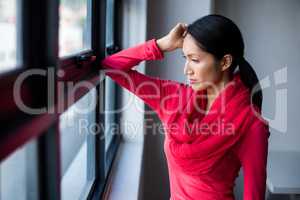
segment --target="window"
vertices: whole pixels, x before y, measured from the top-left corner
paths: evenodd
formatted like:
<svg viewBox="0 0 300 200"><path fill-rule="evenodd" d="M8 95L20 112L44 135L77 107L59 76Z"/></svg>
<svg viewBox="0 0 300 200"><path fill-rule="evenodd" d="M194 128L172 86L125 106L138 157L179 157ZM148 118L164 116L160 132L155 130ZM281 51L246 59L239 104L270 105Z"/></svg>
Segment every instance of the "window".
<svg viewBox="0 0 300 200"><path fill-rule="evenodd" d="M94 151L95 153L94 144L94 138L93 127L96 123L95 119L96 101L96 89L92 89L89 93L84 96L61 115L60 120L61 151L62 169L62 199L82 199L86 198L95 177L94 168L95 162Z"/></svg>
<svg viewBox="0 0 300 200"><path fill-rule="evenodd" d="M106 55L106 28L110 28L111 40L115 44L113 33L115 29L102 22L112 17L106 17L107 0L62 0L38 1L21 4L23 0L0 0L0 40L2 45L0 49L0 88L3 93L3 97L0 105L0 121L5 128L1 129L0 140L0 200L11 199L33 199L101 199L112 161L118 147L119 141L111 134L110 123L117 120L116 115L102 116L106 107L114 111L116 103L115 86L110 83L105 85L99 77L99 71L94 69L95 64ZM21 74L24 78L19 88L19 99L15 100L14 84ZM17 106L21 101L28 112ZM105 87L112 92L104 93ZM38 113L33 114L33 110Z"/></svg>
<svg viewBox="0 0 300 200"><path fill-rule="evenodd" d="M18 20L17 15L17 9L16 0L9 0L11 1L4 0L0 0L0 36L1 34L0 41L0 73L8 71L14 69L19 63L18 64L19 59L17 59L18 39L17 33L19 32L17 24Z"/></svg>
<svg viewBox="0 0 300 200"><path fill-rule="evenodd" d="M12 200L38 200L38 183L37 185L38 175L37 177L38 172L37 167L36 142L32 141L16 151L6 159L1 162L0 169L0 199L5 200L7 199Z"/></svg>
<svg viewBox="0 0 300 200"><path fill-rule="evenodd" d="M90 23L91 19L90 14L90 0L61 0L59 10L60 14L59 27L59 56L65 56L77 53L91 48L91 44L90 42L91 38Z"/></svg>

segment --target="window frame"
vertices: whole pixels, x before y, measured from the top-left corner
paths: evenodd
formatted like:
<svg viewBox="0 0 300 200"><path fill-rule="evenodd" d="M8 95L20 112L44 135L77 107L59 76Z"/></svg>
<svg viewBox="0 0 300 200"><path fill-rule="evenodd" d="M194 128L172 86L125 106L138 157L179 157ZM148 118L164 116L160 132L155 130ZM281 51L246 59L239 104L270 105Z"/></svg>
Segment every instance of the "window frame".
<svg viewBox="0 0 300 200"><path fill-rule="evenodd" d="M112 10L113 14L113 28L112 37L112 43L113 44L109 45L106 44L106 52L105 50L106 56L107 56L117 52L120 50L121 36L119 33L121 32L121 28L120 24L121 14L120 16L121 10L121 1L115 0L107 0L107 3L106 7L107 11L108 11ZM120 140L121 139L118 134L112 136L111 141L105 154L105 172L106 176L108 175L112 165ZM121 89L115 82L111 82L114 88L114 91L113 91L111 96L117 100L117 95L120 93ZM113 117L115 121L112 123L119 124L120 124L120 117L119 113L114 113L114 117ZM119 105L117 101L114 102L116 103L112 106L114 110L118 110ZM111 8L107 7L110 5L108 1L112 1L112 3L113 7ZM109 16L109 13L105 15ZM104 95L110 95L108 94L104 93L106 94ZM110 77L105 77L108 78Z"/></svg>
<svg viewBox="0 0 300 200"><path fill-rule="evenodd" d="M116 39L114 47L109 48L105 47L106 7L107 0L91 0L91 50L81 52L71 56L63 58L59 58L58 53L59 39L58 41L59 18L59 0L29 0L21 4L22 21L20 22L22 29L20 37L22 41L20 50L23 59L20 68L0 75L0 87L3 91L5 96L4 102L0 109L1 116L6 116L8 106L11 110L12 114L8 117L4 118L0 118L0 122L8 122L8 125L3 128L3 133L0 137L0 160L2 161L10 155L17 149L33 139L37 139L38 155L38 169L37 173L39 185L39 199L61 199L61 167L59 117L61 113L45 113L37 115L32 115L21 112L16 105L9 107L14 101L13 97L11 94L15 81L20 74L30 69L40 69L44 70L53 69L55 74L60 70L64 70L66 76L60 77L55 77L54 92L49 95L55 100L49 100L47 81L48 77L44 76L32 79L25 83L24 87L21 91L27 99L28 105L38 108L46 106L56 111L59 106L64 105L63 112L91 90L88 89L84 90L80 90L76 93L75 101L70 103L66 100L70 93L57 91L58 82L73 81L75 84L81 81L87 81L94 85L97 91L96 123L100 124L104 124L105 86L105 82L100 82L99 75L98 65L102 59L106 56L108 51L112 52L116 52L116 44L121 41ZM104 133L104 131L94 137L95 149L94 153L95 159L95 180L86 199L99 199L103 194L110 169L121 140L121 135L117 134L110 146L109 154L105 155L105 140L101 139ZM115 22L115 31L119 25ZM117 9L116 3L114 9Z"/></svg>

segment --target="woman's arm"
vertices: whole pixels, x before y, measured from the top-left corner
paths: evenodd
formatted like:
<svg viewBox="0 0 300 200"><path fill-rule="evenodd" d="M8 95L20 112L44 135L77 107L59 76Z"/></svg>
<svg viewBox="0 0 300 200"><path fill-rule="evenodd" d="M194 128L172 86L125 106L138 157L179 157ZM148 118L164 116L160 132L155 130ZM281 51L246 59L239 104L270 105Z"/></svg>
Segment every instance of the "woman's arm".
<svg viewBox="0 0 300 200"><path fill-rule="evenodd" d="M120 85L128 90L140 98L148 105L154 110L161 114L161 108L167 105L161 105L162 99L168 95L171 95L177 91L182 84L178 82L169 80L163 80L156 77L147 76L147 75L140 73L132 68L137 65L142 61L149 60L159 60L164 58L164 53L157 44L156 39L153 39L121 51L112 55L107 57L101 61L101 64L105 70L105 74L107 75Z"/></svg>
<svg viewBox="0 0 300 200"><path fill-rule="evenodd" d="M241 145L239 156L242 164L244 179L244 200L264 200L265 198L267 167L268 143L269 134L268 126L259 121L249 129L249 133L244 139Z"/></svg>
<svg viewBox="0 0 300 200"><path fill-rule="evenodd" d="M156 40L157 39L153 39L129 48L123 50L119 52L107 57L103 60L102 59L101 64L105 67L112 69L118 69L126 71L137 65L142 61L149 60L159 60L164 58L164 54L162 50L161 51L157 45Z"/></svg>
<svg viewBox="0 0 300 200"><path fill-rule="evenodd" d="M163 52L169 52L177 49L182 47L184 38L187 32L187 24L178 23L168 34L158 40L154 39L150 40L146 42L127 49L121 51L106 58L102 61L102 65L106 66L110 68L125 70L130 70L133 66L138 65L141 61L148 60L157 60L165 58Z"/></svg>

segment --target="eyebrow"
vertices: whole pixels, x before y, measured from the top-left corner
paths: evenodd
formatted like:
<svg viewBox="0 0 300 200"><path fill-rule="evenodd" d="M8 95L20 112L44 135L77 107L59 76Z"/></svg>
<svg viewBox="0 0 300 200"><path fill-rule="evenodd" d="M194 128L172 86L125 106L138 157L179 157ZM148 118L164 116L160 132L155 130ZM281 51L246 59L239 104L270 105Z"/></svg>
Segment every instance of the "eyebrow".
<svg viewBox="0 0 300 200"><path fill-rule="evenodd" d="M200 55L191 53L191 54L186 55L188 56L190 56L194 55L200 57ZM185 55L183 54L185 53L181 52L182 55Z"/></svg>

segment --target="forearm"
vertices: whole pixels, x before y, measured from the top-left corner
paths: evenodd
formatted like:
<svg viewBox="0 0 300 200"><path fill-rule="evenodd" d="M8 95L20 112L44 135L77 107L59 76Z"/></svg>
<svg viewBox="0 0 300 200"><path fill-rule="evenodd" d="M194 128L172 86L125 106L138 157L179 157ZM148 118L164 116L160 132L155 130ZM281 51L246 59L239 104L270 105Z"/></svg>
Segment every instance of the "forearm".
<svg viewBox="0 0 300 200"><path fill-rule="evenodd" d="M142 61L149 60L156 60L164 58L163 52L158 47L155 39L153 39L129 48L123 50L119 52L107 57L101 61L101 65L104 69L105 75L107 75L119 85L131 92L142 99L147 104L153 109L157 111L159 110L159 106L161 93L160 89L162 84L165 80L161 80L157 77L148 76L137 71L131 68L137 65Z"/></svg>
<svg viewBox="0 0 300 200"><path fill-rule="evenodd" d="M162 52L165 52L169 51L169 44L168 44L169 42L167 38L165 37L163 37L157 40L156 41L157 45Z"/></svg>
<svg viewBox="0 0 300 200"><path fill-rule="evenodd" d="M141 62L147 60L156 60L163 59L164 55L163 52L158 46L156 42L156 39L152 39L143 43L123 50L119 52L107 57L101 61L101 65L105 68L115 69L128 70L137 65Z"/></svg>
<svg viewBox="0 0 300 200"><path fill-rule="evenodd" d="M101 63L104 69L105 75L107 75L113 80L121 86L125 88L140 98L154 110L158 112L161 117L164 113L161 112L161 99L165 99L162 105L167 108L171 107L168 105L173 105L176 98L165 98L167 95L174 94L185 85L176 81L164 79L166 80L161 79L157 77L152 77L141 73L131 68L139 64L139 62L146 60L156 60L164 58L164 53L157 44L155 38L146 42L127 49L121 51L105 58Z"/></svg>

